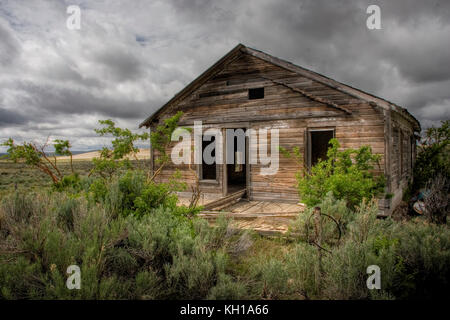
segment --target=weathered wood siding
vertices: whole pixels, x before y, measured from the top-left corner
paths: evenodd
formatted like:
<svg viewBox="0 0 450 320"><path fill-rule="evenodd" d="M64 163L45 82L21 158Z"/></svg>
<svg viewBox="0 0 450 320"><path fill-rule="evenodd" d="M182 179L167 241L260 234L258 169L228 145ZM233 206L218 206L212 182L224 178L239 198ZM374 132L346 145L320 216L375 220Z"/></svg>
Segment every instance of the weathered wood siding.
<svg viewBox="0 0 450 320"><path fill-rule="evenodd" d="M398 114L393 113L391 121L392 130L391 137L392 147L389 154L391 163L389 176L390 188L390 192L393 196L391 203L391 208L393 208L401 201L404 189L406 188L412 176L412 169L413 165L415 144L414 132L411 124Z"/></svg>
<svg viewBox="0 0 450 320"><path fill-rule="evenodd" d="M216 125L224 127L231 123L238 126L239 122L247 127L257 130L261 128L279 128L280 146L289 149L299 147L301 152L305 155L305 133L307 129L332 128L343 149L348 148L357 148L363 145L370 145L375 153L385 154L385 126L383 113L375 107L361 100L337 90L252 56L244 55L232 62L223 70L182 101L162 114L160 120L170 116L179 110L185 112L179 124L189 126L196 120L201 120L205 124ZM258 200L298 200L295 177L295 173L300 169L294 159L288 159L280 154L280 167L278 173L272 176L260 176L261 164L251 165L248 184L251 197ZM172 165L168 166L160 177L160 181L166 181L179 169L183 180L189 184L195 183L195 177L186 165ZM223 193L222 167L216 184L201 184L202 191L218 195ZM350 110L351 114L326 104L315 101L291 89L297 88ZM265 87L265 99L248 100L248 88ZM381 164L380 172L384 172L384 157ZM270 135L267 143L270 147Z"/></svg>

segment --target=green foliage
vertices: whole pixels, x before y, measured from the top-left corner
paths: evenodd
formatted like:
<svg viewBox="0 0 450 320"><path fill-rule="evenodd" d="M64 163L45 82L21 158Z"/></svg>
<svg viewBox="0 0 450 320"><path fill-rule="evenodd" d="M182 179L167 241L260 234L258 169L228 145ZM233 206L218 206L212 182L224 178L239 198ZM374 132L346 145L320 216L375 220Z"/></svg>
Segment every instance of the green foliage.
<svg viewBox="0 0 450 320"><path fill-rule="evenodd" d="M57 155L70 156L70 164L72 172L72 175L75 175L73 164L72 156L73 156L72 152L70 150L71 146L69 141L68 140L64 140L56 139L54 142L54 147L56 156ZM56 157L55 159L55 165L56 163Z"/></svg>
<svg viewBox="0 0 450 320"><path fill-rule="evenodd" d="M100 136L110 135L114 138L112 141L112 149L105 147L103 147L100 153L100 157L92 160L94 167L91 173L97 173L104 179L110 179L121 170L128 170L132 168L132 165L128 157L132 157L137 160L136 154L140 151L134 144L138 141L145 141L149 139L149 133L146 132L142 133L132 133L129 129L117 127L114 121L109 119L107 120L99 120L99 123L104 127L93 130Z"/></svg>
<svg viewBox="0 0 450 320"><path fill-rule="evenodd" d="M326 218L322 218L322 237L324 243L330 242L331 243L337 241L339 237L339 229L343 232L345 231L349 223L354 220L355 216L354 212L349 209L345 200L336 200L331 191L330 190L317 206L321 207L321 212L334 218L338 224L338 226L332 219ZM314 208L306 208L306 210L300 213L295 221L290 225L290 234L303 241L310 241L312 236L314 233L314 219L312 216Z"/></svg>
<svg viewBox="0 0 450 320"><path fill-rule="evenodd" d="M68 140L64 140L56 139L54 144L55 154L60 155L68 156L72 156L72 152L70 150L71 146L69 141Z"/></svg>
<svg viewBox="0 0 450 320"><path fill-rule="evenodd" d="M178 125L178 123L184 112L178 111L175 115L171 117L164 120L164 124L156 126L156 130L152 132L150 137L151 145L155 150L159 151L160 155L158 160L160 164L167 162L169 160L169 156L167 154L167 147L171 142L172 133L174 132Z"/></svg>
<svg viewBox="0 0 450 320"><path fill-rule="evenodd" d="M110 179L120 171L134 169L129 159L130 157L137 160L137 154L139 150L134 144L138 141L145 141L150 138L152 148L159 151L160 155L156 161L160 164L160 168L155 173L151 180L158 174L170 159L166 152L167 148L171 142L172 133L174 132L183 113L180 111L172 117L164 120L164 124L157 127L155 131L150 134L146 132L140 134L131 132L130 130L117 127L114 121L110 120L99 120L99 123L104 127L99 129L95 129L96 133L101 136L110 135L114 138L112 141L112 149L105 147L100 151L100 157L92 160L94 167L91 173L96 173L105 179Z"/></svg>
<svg viewBox="0 0 450 320"><path fill-rule="evenodd" d="M44 173L49 176L54 184L58 183L61 177L62 177L60 172L56 165L49 160L45 154L44 146L39 149L34 143L24 142L20 145L15 144L12 138L10 138L1 145L8 147L8 159L16 163L22 160L25 164L36 168Z"/></svg>
<svg viewBox="0 0 450 320"><path fill-rule="evenodd" d="M200 208L189 208L185 206L177 206L178 198L175 192L184 190L185 184L176 182L176 176L167 183L156 183L152 181L148 181L144 172L139 170L130 170L109 180L99 179L94 179L90 184L88 188L89 198L96 203L101 203L110 213L114 217L120 215L125 216L132 215L140 218L150 213L155 209L161 207L170 209L174 215L187 216L193 215L200 211Z"/></svg>
<svg viewBox="0 0 450 320"><path fill-rule="evenodd" d="M216 286L210 289L207 299L212 300L237 300L241 299L246 296L247 290L244 284L240 282L235 281L230 275L223 273L219 273L217 281Z"/></svg>
<svg viewBox="0 0 450 320"><path fill-rule="evenodd" d="M78 176L74 171L72 161L72 154L70 150L70 144L68 140L55 140L54 146L55 150L55 154L66 155L70 155L71 159L71 168L72 174L69 176L64 176L57 164L56 156L52 162L45 153L46 144L38 148L35 143L24 142L20 145L15 144L12 138L9 139L1 145L8 147L8 159L16 163L22 161L27 165L34 167L44 173L51 178L54 186L57 190L61 190L66 187L74 187L77 183Z"/></svg>
<svg viewBox="0 0 450 320"><path fill-rule="evenodd" d="M83 188L83 186L81 178L78 173L72 173L74 174L67 175L62 177L60 181L59 181L53 185L53 189L58 191L62 191L64 190L69 192L76 193L80 192Z"/></svg>
<svg viewBox="0 0 450 320"><path fill-rule="evenodd" d="M349 223L348 229L340 245L331 248L331 253L323 255L323 262L320 288L313 287L307 294L311 296L318 293L321 298L340 299L409 299L413 298L424 299L430 299L448 297L449 282L446 278L450 267L450 248L448 227L425 223L420 220L404 223L398 223L389 219L381 220L376 218L378 210L375 202L363 202L354 214L355 218ZM376 265L380 267L381 273L381 290L368 290L366 284L367 276L366 269L370 265ZM311 275L306 281L313 283L315 278Z"/></svg>
<svg viewBox="0 0 450 320"><path fill-rule="evenodd" d="M320 253L317 247L301 240L294 243L265 239L256 257L249 256L248 247L253 248L249 235L230 228L228 219L221 217L213 228L203 219L177 214L174 207L161 205L140 216L112 214L108 199L92 203L92 198L74 197L65 193L28 194L14 193L4 198L0 206L0 268L1 298L14 299L246 299L373 299L448 298L449 286L447 276L450 270L450 233L446 225L429 224L419 219L408 222L376 219L378 209L375 202L364 202L352 213L343 200L335 200L330 192L320 205L345 226L342 240L327 247L329 251ZM65 285L67 265L80 265L82 279L81 290L68 290ZM381 290L369 290L366 285L367 275L366 270L368 265L378 265L381 270ZM123 183L139 183L139 176L124 175ZM131 205L130 186L126 186L128 200L118 205ZM113 189L106 185L106 198L112 198ZM114 190L121 190L117 179Z"/></svg>
<svg viewBox="0 0 450 320"><path fill-rule="evenodd" d="M340 242L326 247L328 251L319 250L316 246L306 243L303 235L295 232L297 242L293 248L278 256L262 254L257 260L250 260L253 272L247 281L252 282L257 297L317 299L432 299L449 297L448 290L450 286L447 277L450 266L450 233L448 226L431 224L419 219L408 222L396 222L390 219L382 220L377 218L378 209L375 201L364 201L353 211L348 208L343 200L336 200L329 194L319 205L327 210L322 211L337 217L342 216L340 220L345 226L343 236ZM369 265L378 265L381 271L381 290L369 290L365 284L368 277L366 270ZM304 218L309 213L300 213L294 230L301 231L304 227ZM325 221L323 238L327 237L327 221Z"/></svg>
<svg viewBox="0 0 450 320"><path fill-rule="evenodd" d="M439 144L443 143L448 144L450 141L450 120L444 120L446 121L441 121L441 126L437 128L435 127L431 127L426 130L426 134L423 143L425 145Z"/></svg>
<svg viewBox="0 0 450 320"><path fill-rule="evenodd" d="M25 142L21 145L16 145L13 139L9 138L6 142L2 143L2 146L8 147L7 154L8 152L9 157L7 158L15 162L20 160L24 160L27 165L37 166L41 164L41 156L36 146L32 143Z"/></svg>
<svg viewBox="0 0 450 320"><path fill-rule="evenodd" d="M412 192L419 190L421 188L425 187L428 182L440 175L444 176L450 182L450 120L447 120L442 122L441 127L437 128L433 127L427 129L426 133L421 145L418 148L418 155L414 165L413 174L413 181Z"/></svg>
<svg viewBox="0 0 450 320"><path fill-rule="evenodd" d="M217 229L210 227L205 220L182 217L161 206L148 214L139 218L132 215L112 217L101 205L91 206L85 198L62 197L49 194L39 194L24 196L14 194L4 199L0 207L0 280L1 286L0 297L10 299L203 299L208 297L223 298L241 298L247 290L226 273L228 262L228 249L235 241L227 230L226 220L222 220L221 227ZM81 268L81 290L66 289L66 268L73 263Z"/></svg>
<svg viewBox="0 0 450 320"><path fill-rule="evenodd" d="M99 123L105 127L98 129L93 130L100 136L111 135L115 138L112 141L112 146L113 148L111 152L107 149L102 149L102 157L106 158L110 158L116 160L122 159L128 155L132 154L136 154L139 150L134 145L135 142L139 140L145 141L149 138L149 134L145 132L141 134L136 133L132 133L129 129L124 129L117 127L114 121L109 119L107 120L99 120Z"/></svg>
<svg viewBox="0 0 450 320"><path fill-rule="evenodd" d="M320 205L322 212L336 219L342 231L342 238L336 242L336 224L331 220L322 218L322 250L309 241L307 234L314 231L308 221L313 209L300 213L287 238L268 239L231 228L229 219L221 217L212 225L194 215L201 209L178 206L176 193L187 186L177 181L177 174L167 183L156 183L141 170L131 170L129 161L118 157L133 154L133 133L117 128L113 122L105 121L99 134L112 134L118 140L112 145L117 151L104 149L104 158L98 159L98 166L104 165L99 171L109 179L62 174L49 192L29 193L13 192L3 198L0 205L0 299L283 299L444 299L449 297L450 233L447 224L437 225L418 219L407 222L377 219L378 208L375 201L361 200L378 194L383 184L382 178L373 177L374 164L380 159L368 147L352 150L339 151L339 143L332 139L327 160L322 161L299 179L299 190L309 206ZM32 144L16 145L9 139L13 161L43 161L48 166L52 166ZM153 133L154 147L166 150L181 115L177 114ZM81 290L66 289L67 267L73 264L81 266ZM381 270L382 290L367 290L368 265L378 265ZM430 132L430 141L442 143L448 139L443 130ZM57 153L70 152L70 143L57 140ZM291 151L281 150L286 156L294 155L301 164L301 155L298 148Z"/></svg>
<svg viewBox="0 0 450 320"><path fill-rule="evenodd" d="M300 172L297 174L298 188L301 200L310 207L317 205L323 199L327 193L331 191L336 199L344 199L350 208L353 208L361 202L363 198L371 198L381 194L384 190L385 180L383 175L373 175L374 164L378 163L380 156L372 153L370 146L364 146L358 149L347 149L339 151L340 145L337 139L330 139L331 146L328 150L327 155L327 159L320 161L308 171Z"/></svg>
<svg viewBox="0 0 450 320"><path fill-rule="evenodd" d="M93 158L92 160L93 168L91 173L96 173L104 179L111 179L119 170L123 168L127 169L129 162L125 161L118 161L113 159L109 156L103 156L107 153L108 149L104 148L101 154L101 158Z"/></svg>
<svg viewBox="0 0 450 320"><path fill-rule="evenodd" d="M287 284L288 280L288 274L286 270L286 267L283 262L277 259L269 259L269 260L259 265L261 266L255 268L255 277L261 277L261 282L262 288L260 289L262 293L263 298L277 299L281 298L284 294L288 292L288 288Z"/></svg>
<svg viewBox="0 0 450 320"><path fill-rule="evenodd" d="M397 253L399 257L396 268L396 278L391 290L396 297L403 299L441 299L445 297L449 298L449 291L450 283L448 277L450 273L450 233L447 225L431 224L417 218L411 223L398 226L395 231Z"/></svg>

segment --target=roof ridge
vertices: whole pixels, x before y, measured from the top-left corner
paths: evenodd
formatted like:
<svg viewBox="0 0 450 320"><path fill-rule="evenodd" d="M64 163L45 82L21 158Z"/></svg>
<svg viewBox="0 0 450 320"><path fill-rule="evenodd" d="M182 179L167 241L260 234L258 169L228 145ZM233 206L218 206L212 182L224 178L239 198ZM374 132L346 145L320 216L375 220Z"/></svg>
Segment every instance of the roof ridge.
<svg viewBox="0 0 450 320"><path fill-rule="evenodd" d="M356 98L367 101L371 105L375 105L385 110L394 110L403 116L408 120L416 124L416 129L420 131L420 122L404 108L389 101L364 91L338 81L316 72L294 64L288 61L278 58L259 50L251 48L240 43L236 46L199 76L192 81L155 112L145 119L138 127L148 126L151 121L167 107L189 94L222 70L235 59L240 56L239 53L247 54L288 70L296 73L334 89L338 90ZM309 98L316 99L323 99L309 94L303 90L296 88L294 89ZM350 111L340 105L333 106L333 101L321 101L324 103L348 112Z"/></svg>

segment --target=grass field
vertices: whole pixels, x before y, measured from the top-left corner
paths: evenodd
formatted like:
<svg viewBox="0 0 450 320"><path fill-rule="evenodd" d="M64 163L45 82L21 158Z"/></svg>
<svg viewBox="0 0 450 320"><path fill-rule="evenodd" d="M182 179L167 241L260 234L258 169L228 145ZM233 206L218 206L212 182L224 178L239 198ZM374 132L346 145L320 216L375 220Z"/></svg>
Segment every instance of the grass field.
<svg viewBox="0 0 450 320"><path fill-rule="evenodd" d="M0 160L0 195L10 192L18 188L25 190L35 190L43 188L50 187L52 183L50 178L44 173L23 163L15 163L5 160ZM81 158L81 160L74 160L73 163L74 170L82 176L87 176L92 168L92 163L90 158ZM70 174L71 170L70 165L70 161L63 159L57 161L59 170L60 169L63 174ZM147 164L146 160L141 159L139 166L143 166ZM131 162L137 164L134 160Z"/></svg>
<svg viewBox="0 0 450 320"><path fill-rule="evenodd" d="M22 163L0 160L0 265L0 299L224 299L421 299L448 298L450 256L449 225L437 225L427 222L423 217L399 222L389 219L376 219L378 209L375 202L364 203L353 211L329 195L318 205L338 220L343 232L342 237L336 241L334 225L328 219L321 223L321 240L323 250L312 243L308 231L312 228L308 223L312 208L299 214L292 226L292 234L267 237L252 231L243 233L224 220L219 219L211 226L198 217L178 214L177 207L172 207L165 190L161 185L146 184L146 175L137 169L122 175L117 180L107 180L105 197L96 199L92 196L103 189L91 189L76 194L51 188L51 179L43 173ZM66 290L65 283L66 267L75 263L87 274L81 291ZM374 291L367 288L367 269L368 265L378 265L382 271L382 290ZM76 159L73 163L75 171L82 176L87 176L92 168L91 158L84 154L84 160ZM71 172L69 160L59 158L58 166L66 175ZM143 169L148 166L148 160L139 160L134 167ZM143 216L134 216L143 208L147 208ZM126 210L131 202L135 207L131 213ZM92 187L94 179L88 179Z"/></svg>
<svg viewBox="0 0 450 320"><path fill-rule="evenodd" d="M23 163L14 163L3 159L0 163L0 194L16 188L23 188L31 190L51 186L51 181L46 174L31 167ZM87 175L92 168L92 165L90 161L84 161L74 161L74 169L82 175ZM65 175L70 173L70 162L66 161L61 161L59 167Z"/></svg>

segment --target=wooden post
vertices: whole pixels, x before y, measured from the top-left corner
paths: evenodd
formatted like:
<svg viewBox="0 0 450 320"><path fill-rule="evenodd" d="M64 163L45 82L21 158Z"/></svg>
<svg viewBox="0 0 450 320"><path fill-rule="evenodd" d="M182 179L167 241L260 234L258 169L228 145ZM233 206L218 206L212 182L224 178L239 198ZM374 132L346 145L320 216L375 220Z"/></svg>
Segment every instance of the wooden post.
<svg viewBox="0 0 450 320"><path fill-rule="evenodd" d="M320 246L321 246L322 236L321 214L321 208L319 207L315 207L313 212L314 214L314 218L315 238L315 242Z"/></svg>
<svg viewBox="0 0 450 320"><path fill-rule="evenodd" d="M321 212L321 208L319 207L315 207L313 212L314 216L315 239L315 242L317 246L318 254L319 274L316 282L318 287L319 291L321 290L321 279L323 274L322 259L322 248L321 250L322 242L322 225Z"/></svg>

